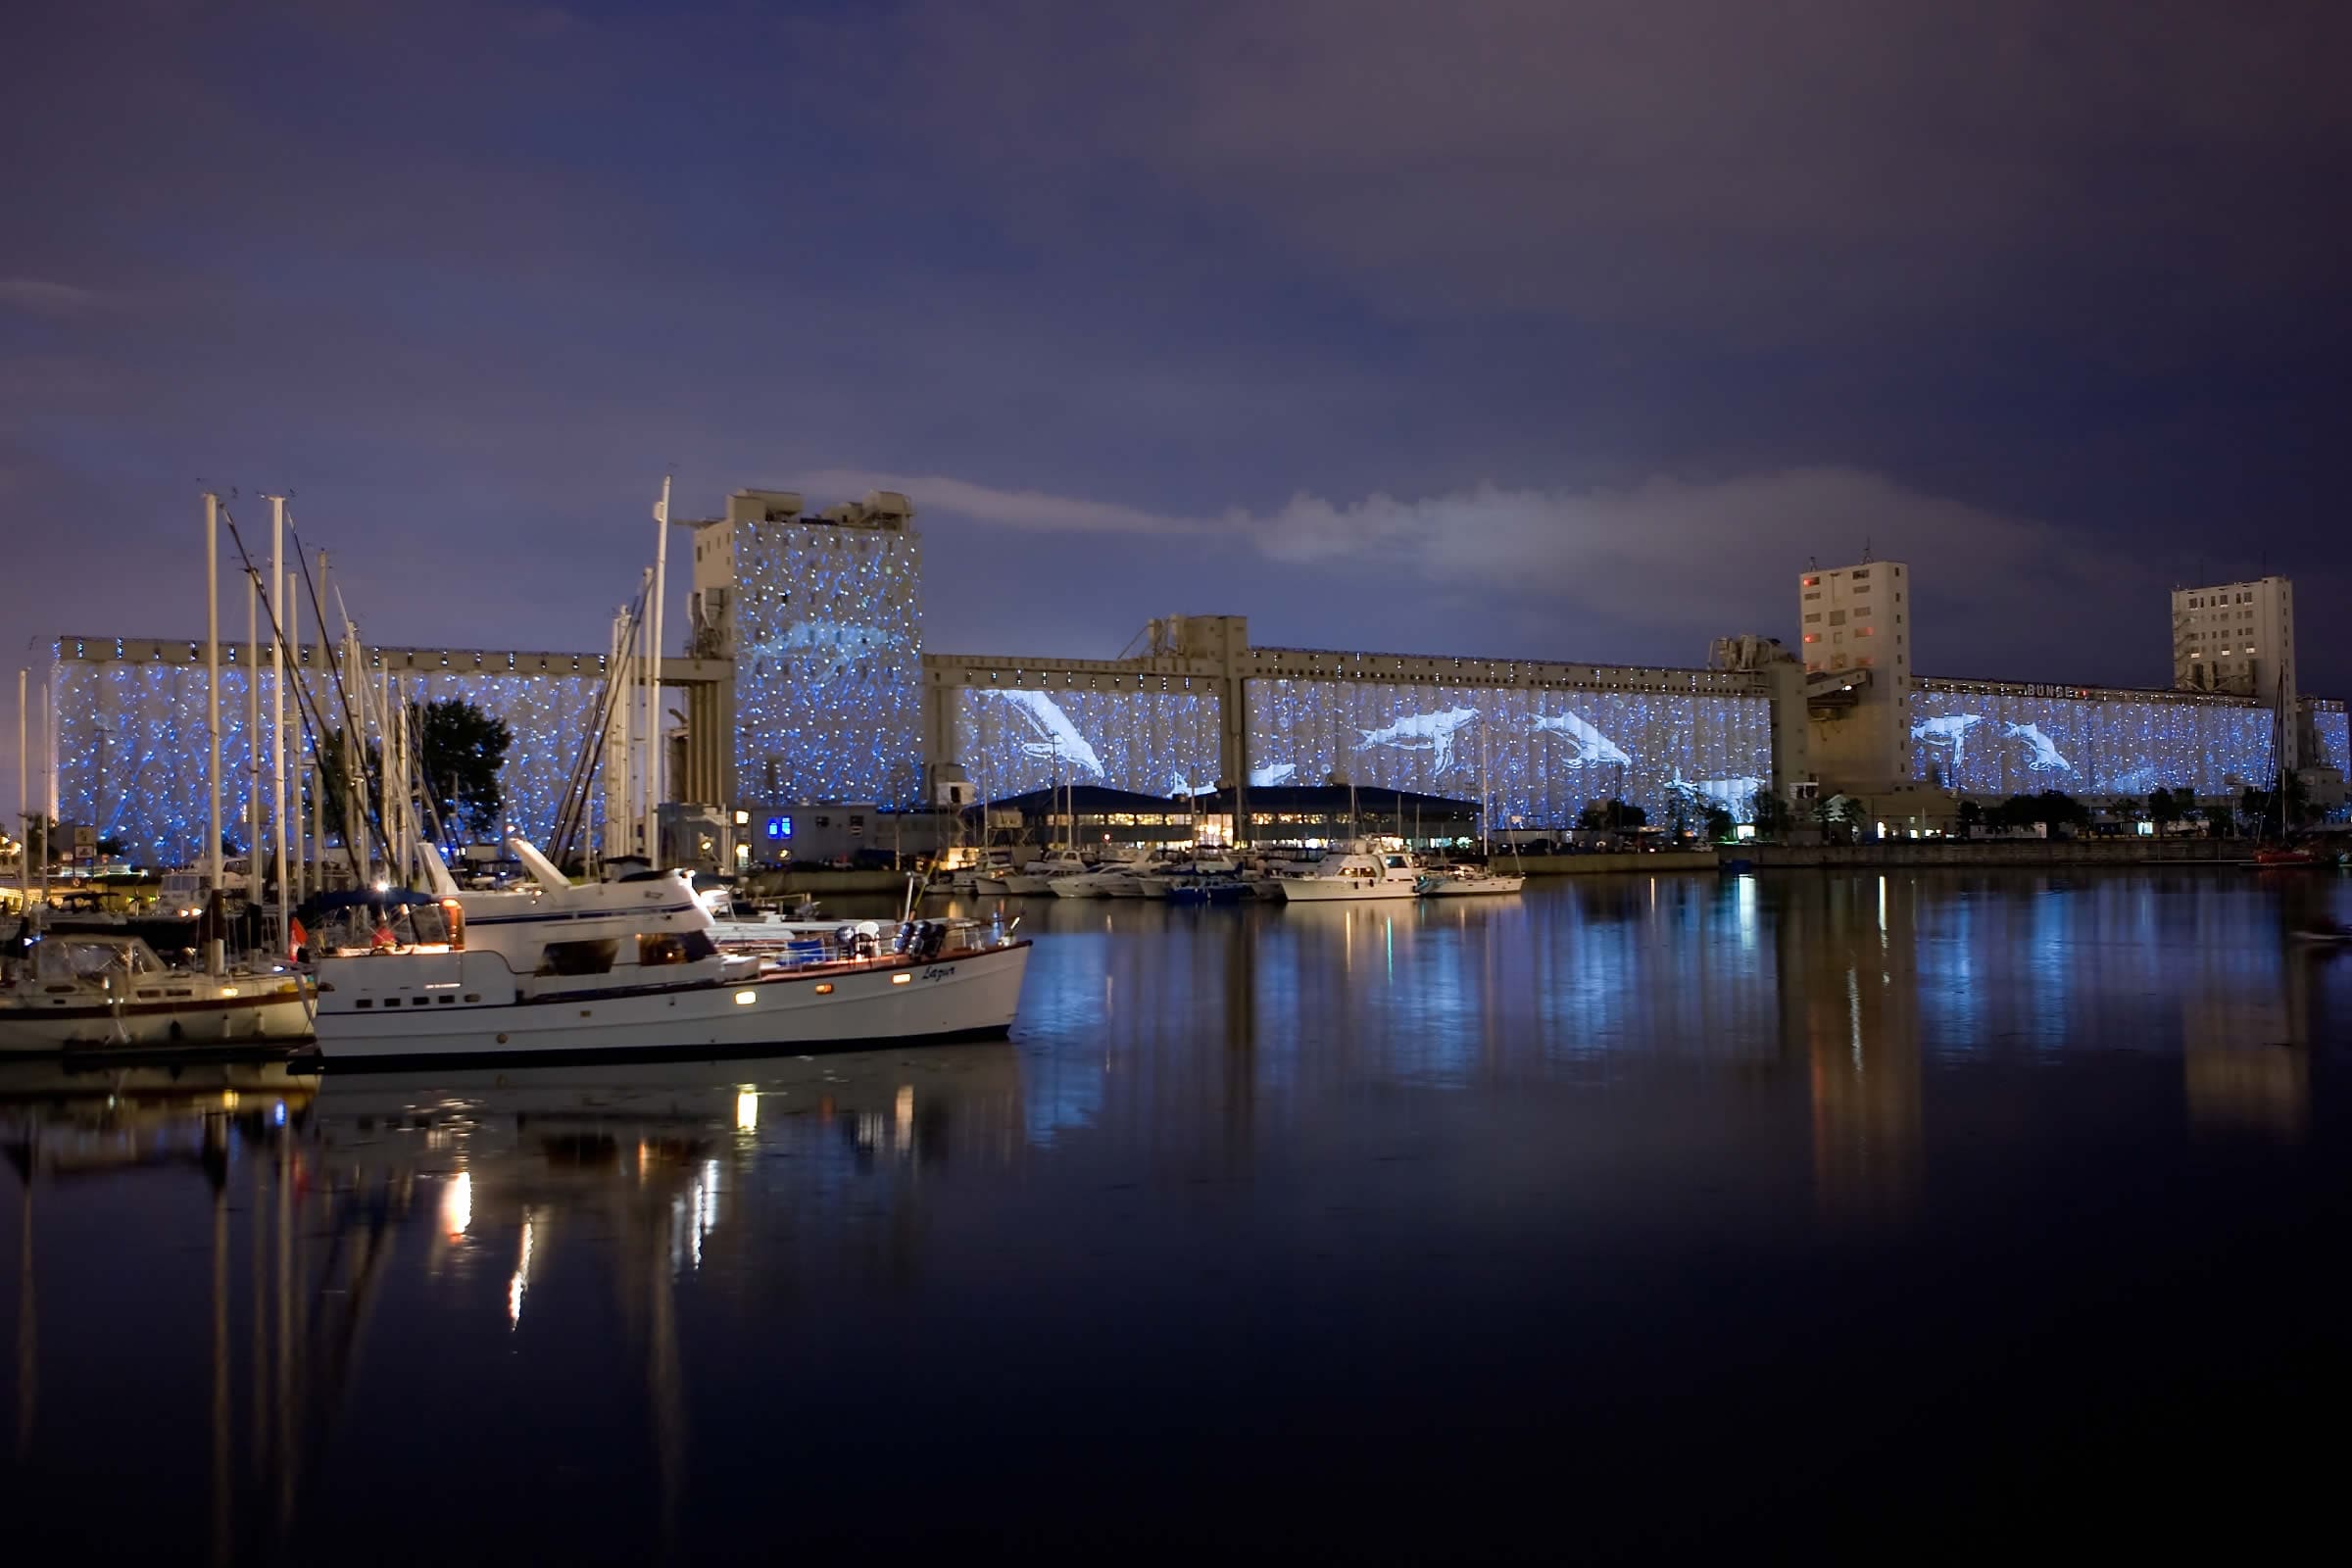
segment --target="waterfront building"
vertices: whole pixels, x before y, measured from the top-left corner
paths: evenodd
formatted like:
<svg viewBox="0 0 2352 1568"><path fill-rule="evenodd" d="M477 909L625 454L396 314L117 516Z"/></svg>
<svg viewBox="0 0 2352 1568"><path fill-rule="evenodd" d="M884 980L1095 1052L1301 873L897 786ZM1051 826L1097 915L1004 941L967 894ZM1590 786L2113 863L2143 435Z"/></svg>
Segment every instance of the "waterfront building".
<svg viewBox="0 0 2352 1568"><path fill-rule="evenodd" d="M2293 696L2291 593L2283 578L2181 593L2190 682L2248 678L2249 690L2146 690L1921 676L1915 667L1913 576L1905 563L1874 561L1799 573L1796 644L1757 635L1718 638L1703 668L1258 646L1245 617L1198 614L1152 620L1133 655L1107 659L925 652L921 630L921 558L912 503L888 491L811 513L795 492L744 489L695 531L686 652L663 657L664 710L682 695L684 726L667 732L679 844L719 840L719 860L818 848L783 840L784 823L859 822L840 849L906 843L904 814L1076 785L1168 803L1215 795L1215 813L1253 834L1268 807L1252 795L1302 787L1358 788L1473 803L1492 828L1558 829L1611 798L1642 807L1653 824L1698 824L1715 806L1748 821L1754 796L1860 798L1873 819L1903 831L1947 820L1959 795L1989 799L2055 788L2091 803L2177 787L2217 799L2275 779L2274 692L2255 690L2272 668L2290 680L2285 760L2323 806L2339 803L2352 749L2343 703ZM67 636L56 645L60 813L156 864L186 863L202 854L205 650L199 641ZM512 828L544 838L595 719L606 656L367 647L362 677L395 676L415 702L458 695L488 709L514 732L504 784ZM248 778L242 656L223 643L225 822L240 823ZM308 647L299 665L315 699L332 705L321 650Z"/></svg>
<svg viewBox="0 0 2352 1568"><path fill-rule="evenodd" d="M2174 685L2182 690L2225 693L2276 701L2282 681L2290 707L2296 694L2292 582L2287 577L2273 575L2252 580L2175 590L2172 595Z"/></svg>
<svg viewBox="0 0 2352 1568"><path fill-rule="evenodd" d="M921 678L920 548L911 502L898 492L869 492L862 500L808 514L800 493L745 489L729 496L723 516L694 524L694 583L689 618L695 655L731 662L732 777L720 782L727 800L846 799L908 804L919 796Z"/></svg>

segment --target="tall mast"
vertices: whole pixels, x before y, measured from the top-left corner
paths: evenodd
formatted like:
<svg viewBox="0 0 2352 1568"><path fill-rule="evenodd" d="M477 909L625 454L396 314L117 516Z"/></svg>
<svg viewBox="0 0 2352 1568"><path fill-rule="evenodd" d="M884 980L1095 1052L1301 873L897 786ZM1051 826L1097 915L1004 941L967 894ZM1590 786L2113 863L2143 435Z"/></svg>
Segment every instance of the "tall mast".
<svg viewBox="0 0 2352 1568"><path fill-rule="evenodd" d="M285 523L283 495L270 496L273 537L270 601L273 632L270 658L272 700L270 730L272 777L271 810L276 888L281 937L288 928L291 912L290 893L285 686L291 672L287 660L286 573L284 556Z"/></svg>
<svg viewBox="0 0 2352 1568"><path fill-rule="evenodd" d="M249 567L247 574L248 598L248 632L243 672L247 707L246 741L248 753L247 783L244 807L248 900L257 906L265 901L266 886L262 879L264 831L266 826L262 789L264 757L258 638L259 603L262 592L258 571Z"/></svg>
<svg viewBox="0 0 2352 1568"><path fill-rule="evenodd" d="M208 492L204 496L206 579L207 584L208 817L208 836L205 858L210 868L210 889L217 898L225 877L221 851L222 821L221 764L220 727L220 638L218 592L218 525L219 496ZM208 946L208 969L217 976L223 968L223 943L217 934Z"/></svg>
<svg viewBox="0 0 2352 1568"><path fill-rule="evenodd" d="M665 594L666 549L671 478L665 474L661 499L653 511L657 526L657 550L648 618L650 626L646 672L648 722L646 732L647 755L644 760L646 787L644 829L649 868L660 869L662 859L659 836L659 812L663 794L664 744L662 739L661 663L663 644L663 602Z"/></svg>
<svg viewBox="0 0 2352 1568"><path fill-rule="evenodd" d="M26 711L27 670L21 668L19 672L18 705L18 792L20 847L20 908L24 917L29 918L31 906L30 891L30 869L32 829L27 769L27 734ZM44 823L44 859L47 848Z"/></svg>

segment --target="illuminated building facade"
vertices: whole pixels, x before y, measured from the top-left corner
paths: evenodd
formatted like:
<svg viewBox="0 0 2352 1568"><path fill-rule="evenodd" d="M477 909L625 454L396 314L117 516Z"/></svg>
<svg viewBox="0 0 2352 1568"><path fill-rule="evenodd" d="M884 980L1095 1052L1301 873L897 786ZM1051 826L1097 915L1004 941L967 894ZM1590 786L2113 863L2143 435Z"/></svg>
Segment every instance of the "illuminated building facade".
<svg viewBox="0 0 2352 1568"><path fill-rule="evenodd" d="M2255 580L2175 590L2172 596L2174 685L2180 689L2275 699L2283 680L2290 702L2296 690L2292 582L2275 574Z"/></svg>
<svg viewBox="0 0 2352 1568"><path fill-rule="evenodd" d="M1919 783L1980 798L2057 790L2094 804L2112 797L2141 798L2153 789L2190 787L2203 796L2218 796L2264 785L2272 777L2273 710L2268 704L2180 692L2067 687L1998 682L1921 680L1913 693L1912 754ZM2339 736L2343 714L2333 714Z"/></svg>
<svg viewBox="0 0 2352 1568"><path fill-rule="evenodd" d="M733 662L733 772L720 801L827 799L905 803L919 797L921 710L920 547L908 499L890 491L808 514L800 494L747 489L729 497L725 516L694 525L693 655Z"/></svg>
<svg viewBox="0 0 2352 1568"><path fill-rule="evenodd" d="M94 827L100 837L122 840L130 858L153 866L186 864L202 859L208 815L205 656L202 642L66 637L59 641L52 692L58 723L58 781L60 819ZM412 705L461 697L508 724L513 738L501 778L505 817L512 829L543 842L552 827L604 681L602 658L564 654L372 648L366 679L391 673ZM243 850L254 738L248 724L248 674L242 643L222 646L221 766L224 833ZM319 649L310 647L302 666L333 728L337 710ZM271 707L270 679L265 663L260 682L263 713Z"/></svg>
<svg viewBox="0 0 2352 1568"><path fill-rule="evenodd" d="M925 659L928 757L959 764L986 797L1044 787L1055 778L1163 796L1219 787L1269 788L1341 782L1491 803L1496 821L1570 822L1588 804L1617 798L1642 806L1657 821L1699 821L1710 805L1747 820L1754 792L1774 787L1774 681L1792 678L1787 670L1639 668L1251 647L1241 617L1177 617L1152 624L1149 651L1134 660L1047 662L942 655Z"/></svg>

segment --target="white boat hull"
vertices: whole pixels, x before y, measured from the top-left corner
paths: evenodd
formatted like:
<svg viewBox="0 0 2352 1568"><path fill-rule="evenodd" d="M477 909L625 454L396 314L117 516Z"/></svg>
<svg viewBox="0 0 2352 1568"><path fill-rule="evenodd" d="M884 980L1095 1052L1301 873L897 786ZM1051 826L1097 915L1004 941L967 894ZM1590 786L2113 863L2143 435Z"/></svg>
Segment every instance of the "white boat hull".
<svg viewBox="0 0 2352 1568"><path fill-rule="evenodd" d="M1304 877L1285 879L1281 882L1282 896L1287 902L1309 903L1387 900L1409 900L1416 896L1415 883L1405 880L1336 877Z"/></svg>
<svg viewBox="0 0 2352 1568"><path fill-rule="evenodd" d="M1455 897L1516 894L1522 891L1524 878L1517 876L1476 878L1434 878L1420 890L1426 897Z"/></svg>
<svg viewBox="0 0 2352 1568"><path fill-rule="evenodd" d="M612 1053L659 1054L792 1052L1003 1036L1015 1018L1029 946L1019 943L948 955L929 962L890 962L620 991L556 992L517 998L512 976L495 998L496 955L450 955L467 960L455 992L425 976L412 1003L358 1010L344 995L323 996L318 1025L321 1055L328 1069L430 1058L567 1058Z"/></svg>
<svg viewBox="0 0 2352 1568"><path fill-rule="evenodd" d="M167 1049L300 1043L313 1036L311 1012L301 981L291 976L223 985L201 978L169 986L172 990L204 991L207 995L128 1001L119 1008L98 1003L85 993L74 996L19 996L0 1001L0 1056L50 1055L64 1051Z"/></svg>

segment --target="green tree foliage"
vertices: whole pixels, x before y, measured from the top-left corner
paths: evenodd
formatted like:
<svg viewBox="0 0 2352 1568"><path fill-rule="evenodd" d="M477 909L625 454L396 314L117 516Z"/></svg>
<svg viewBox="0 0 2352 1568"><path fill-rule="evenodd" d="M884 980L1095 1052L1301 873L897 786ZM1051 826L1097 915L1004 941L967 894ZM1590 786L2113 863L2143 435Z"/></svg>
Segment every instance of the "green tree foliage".
<svg viewBox="0 0 2352 1568"><path fill-rule="evenodd" d="M1751 820L1760 839L1771 841L1784 837L1791 823L1792 815L1788 801L1768 787L1756 789L1748 803Z"/></svg>
<svg viewBox="0 0 2352 1568"><path fill-rule="evenodd" d="M496 835L504 799L499 780L512 740L511 728L476 706L455 698L429 703L414 710L415 756L430 800L417 802L419 818L430 831L436 814L441 834L451 843ZM353 835L343 824L345 737L336 730L321 748L318 760L322 812L332 829L350 843ZM370 798L381 800L382 763L380 747L370 741L365 749L363 765Z"/></svg>
<svg viewBox="0 0 2352 1568"><path fill-rule="evenodd" d="M1703 817L1703 832L1708 841L1719 843L1731 841L1734 837L1736 825L1732 812L1720 804L1707 806Z"/></svg>
<svg viewBox="0 0 2352 1568"><path fill-rule="evenodd" d="M462 830L478 840L496 834L504 799L499 780L513 737L508 725L472 704L454 698L424 705L416 714L416 758L445 833L454 836Z"/></svg>
<svg viewBox="0 0 2352 1568"><path fill-rule="evenodd" d="M1986 814L1982 805L1974 800L1964 800L1959 803L1956 815L1961 837L1972 838L1984 825Z"/></svg>

